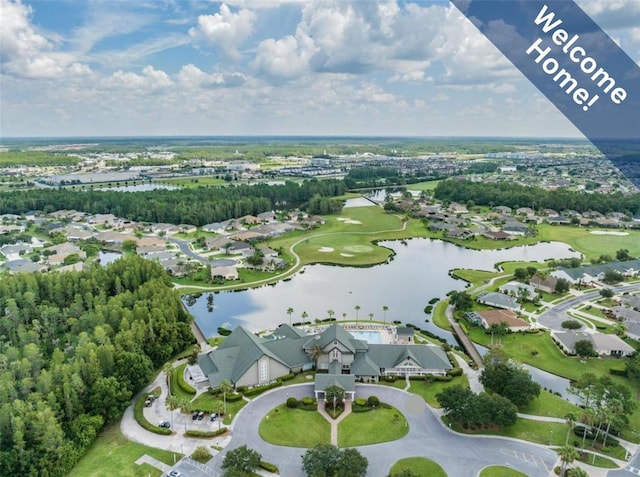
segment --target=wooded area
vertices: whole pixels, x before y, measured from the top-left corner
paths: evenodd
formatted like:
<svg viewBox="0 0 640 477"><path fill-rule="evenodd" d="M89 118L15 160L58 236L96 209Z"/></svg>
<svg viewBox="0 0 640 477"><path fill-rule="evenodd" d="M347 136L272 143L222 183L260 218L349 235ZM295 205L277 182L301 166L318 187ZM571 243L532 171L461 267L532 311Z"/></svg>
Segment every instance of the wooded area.
<svg viewBox="0 0 640 477"><path fill-rule="evenodd" d="M75 191L71 189L56 189L21 191L0 194L0 213L23 214L30 210L39 210L47 213L64 209L71 209L96 214L112 213L119 217L141 222L167 223L178 224L184 223L200 226L207 224L278 209L283 210L290 210L305 204L315 195L323 197L334 197L345 193L346 187L342 180L308 180L300 184L293 182L287 182L283 185L260 184L210 188L188 188L173 190L155 190L146 192L126 193L115 191ZM312 209L310 213L320 213Z"/></svg>
<svg viewBox="0 0 640 477"><path fill-rule="evenodd" d="M560 212L564 210L574 210L578 212L595 211L602 213L621 212L631 215L640 214L640 194L625 195L620 193L604 194L589 194L582 192L576 192L564 189L560 190L548 190L540 188L523 186L510 182L487 183L483 182L473 182L461 180L440 181L433 193L438 200L467 204L471 200L475 205L488 206L506 206L516 209L520 207L529 207L535 210L539 210L547 208Z"/></svg>
<svg viewBox="0 0 640 477"><path fill-rule="evenodd" d="M177 294L171 290L168 276L158 264L135 256L117 261L105 268L96 265L88 271L63 273L5 275L0 282L0 475L12 475L45 477L66 475L92 442L104 425L119 418L133 395L149 382L154 372L173 356L194 341L189 326L190 317L184 309Z"/></svg>

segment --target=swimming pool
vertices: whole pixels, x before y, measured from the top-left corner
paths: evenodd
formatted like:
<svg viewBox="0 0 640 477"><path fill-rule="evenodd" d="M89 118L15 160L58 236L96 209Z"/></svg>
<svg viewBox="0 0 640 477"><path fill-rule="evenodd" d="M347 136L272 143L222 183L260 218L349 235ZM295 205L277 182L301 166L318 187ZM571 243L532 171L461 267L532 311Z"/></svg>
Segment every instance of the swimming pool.
<svg viewBox="0 0 640 477"><path fill-rule="evenodd" d="M382 337L382 333L378 331L362 330L349 330L349 333L355 338L359 340L365 341L371 344L383 344Z"/></svg>

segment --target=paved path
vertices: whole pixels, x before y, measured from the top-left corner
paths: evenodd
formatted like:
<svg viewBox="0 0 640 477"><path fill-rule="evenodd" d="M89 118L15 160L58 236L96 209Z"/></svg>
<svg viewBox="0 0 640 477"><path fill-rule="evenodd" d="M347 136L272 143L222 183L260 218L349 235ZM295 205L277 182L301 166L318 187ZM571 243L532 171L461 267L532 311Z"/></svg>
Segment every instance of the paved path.
<svg viewBox="0 0 640 477"><path fill-rule="evenodd" d="M337 419L333 419L325 410L325 400L318 400L318 412L330 423L331 429L331 444L338 447L338 427L339 423L351 413L352 407L352 401L345 401L345 409Z"/></svg>
<svg viewBox="0 0 640 477"><path fill-rule="evenodd" d="M451 477L476 477L482 468L489 465L508 465L531 477L548 477L558 460L556 453L544 446L506 438L490 436L471 436L455 433L443 425L437 412L426 406L422 412L412 412L407 404L408 393L391 387L374 385L356 385L356 397L378 396L382 401L394 405L406 416L409 423L409 433L404 438L391 442L359 447L358 449L369 461L367 477L383 477L387 475L393 462L403 457L422 456L430 458L438 462ZM278 465L282 477L298 477L303 474L301 466L301 457L307 450L299 448L275 446L264 442L258 434L259 423L266 413L286 400L287 395L299 398L313 395L313 386L307 384L275 389L254 400L242 409L235 419L233 436L227 449L231 449L245 444L261 453L264 459ZM226 449L212 459L211 464L219 471ZM304 432L304 428L297 431Z"/></svg>
<svg viewBox="0 0 640 477"><path fill-rule="evenodd" d="M480 354L477 350L474 344L468 336L462 329L458 323L455 320L453 316L453 306L448 305L445 311L445 313L452 327L454 333L458 338L469 355L477 365L479 370L483 368L483 360Z"/></svg>
<svg viewBox="0 0 640 477"><path fill-rule="evenodd" d="M145 454L139 458L135 461L135 464L140 465L146 463L158 469L164 473L168 471L170 467L158 460L146 454Z"/></svg>
<svg viewBox="0 0 640 477"><path fill-rule="evenodd" d="M480 380L481 369L474 369L470 367L465 359L457 354L454 353L454 356L459 365L463 370L468 379L470 388L473 392L478 394L484 391L484 388Z"/></svg>

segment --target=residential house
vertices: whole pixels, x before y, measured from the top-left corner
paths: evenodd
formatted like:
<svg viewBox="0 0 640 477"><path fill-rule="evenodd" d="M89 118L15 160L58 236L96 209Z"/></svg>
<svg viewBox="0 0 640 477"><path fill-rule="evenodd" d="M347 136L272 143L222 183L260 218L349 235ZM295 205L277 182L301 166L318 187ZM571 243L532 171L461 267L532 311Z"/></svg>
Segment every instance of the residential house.
<svg viewBox="0 0 640 477"><path fill-rule="evenodd" d="M504 231L487 231L482 235L485 237L492 240L511 240L515 239L515 237L509 233L508 233Z"/></svg>
<svg viewBox="0 0 640 477"><path fill-rule="evenodd" d="M635 353L635 348L632 347L619 337L611 334L591 333L576 331L567 331L565 332L552 332L552 336L562 349L569 354L575 354L575 344L579 341L585 340L591 342L596 353L601 357L620 357L629 356Z"/></svg>
<svg viewBox="0 0 640 477"><path fill-rule="evenodd" d="M555 293L555 289L558 278L551 276L544 277L536 274L529 280L529 284L536 290L543 292L550 293Z"/></svg>
<svg viewBox="0 0 640 477"><path fill-rule="evenodd" d="M213 223L207 224L201 227L202 230L206 232L211 232L220 234L225 232L226 228L226 224L221 222L216 222L218 223Z"/></svg>
<svg viewBox="0 0 640 477"><path fill-rule="evenodd" d="M227 245L233 244L233 242L230 238L223 236L216 237L209 237L205 238L205 243L204 248L208 250L224 250Z"/></svg>
<svg viewBox="0 0 640 477"><path fill-rule="evenodd" d="M490 329L492 325L498 325L504 323L511 332L521 332L530 329L530 324L526 321L518 317L513 311L506 309L501 309L497 310L485 310L469 312L471 314L475 314L476 317L468 318L471 322L476 322L486 330Z"/></svg>
<svg viewBox="0 0 640 477"><path fill-rule="evenodd" d="M538 295L534 287L520 282L515 281L511 281L499 287L498 291L505 294L509 295L513 297L526 299L532 301L536 299Z"/></svg>
<svg viewBox="0 0 640 477"><path fill-rule="evenodd" d="M229 254L239 254L246 258L253 255L254 251L253 247L249 243L240 241L234 243L228 247L227 252Z"/></svg>
<svg viewBox="0 0 640 477"><path fill-rule="evenodd" d="M476 302L497 308L513 310L520 310L520 305L515 297L510 296L506 294L493 292L481 292L476 298Z"/></svg>
<svg viewBox="0 0 640 477"><path fill-rule="evenodd" d="M511 221L506 223L503 227L503 231L508 233L512 235L524 236L527 232L527 227L525 224L515 221Z"/></svg>
<svg viewBox="0 0 640 477"><path fill-rule="evenodd" d="M24 259L16 259L14 260L9 260L5 262L0 262L0 268L5 269L9 271L9 273L32 273L41 271L46 268L42 265L34 262L30 260Z"/></svg>
<svg viewBox="0 0 640 477"><path fill-rule="evenodd" d="M212 280L217 281L221 280L225 281L229 281L238 280L239 276L237 268L234 266L211 266L211 276Z"/></svg>

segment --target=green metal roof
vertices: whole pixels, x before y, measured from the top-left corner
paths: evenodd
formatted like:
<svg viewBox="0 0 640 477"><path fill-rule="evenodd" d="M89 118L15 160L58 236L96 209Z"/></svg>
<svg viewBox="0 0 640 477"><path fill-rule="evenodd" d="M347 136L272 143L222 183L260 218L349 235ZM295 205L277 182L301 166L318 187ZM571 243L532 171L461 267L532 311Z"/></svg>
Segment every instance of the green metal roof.
<svg viewBox="0 0 640 477"><path fill-rule="evenodd" d="M315 379L315 392L320 391L324 392L327 388L334 385L338 386L347 392L355 392L355 375L331 374L316 374Z"/></svg>
<svg viewBox="0 0 640 477"><path fill-rule="evenodd" d="M353 336L346 331L343 327L335 324L332 324L321 333L319 340L314 337L310 338L304 346L306 350L316 346L323 348L331 342L336 341L340 343L354 354L356 351L356 345L352 342L359 340L354 340ZM358 346L362 346L361 342Z"/></svg>
<svg viewBox="0 0 640 477"><path fill-rule="evenodd" d="M283 338L264 342L262 346L278 357L280 361L287 365L289 367L295 367L314 362L305 351L303 347L308 338L305 335L304 337L290 338Z"/></svg>
<svg viewBox="0 0 640 477"><path fill-rule="evenodd" d="M452 367L444 351L440 348L436 346L426 345L392 345L370 344L367 356L379 368L384 368L389 369L395 367L407 358L411 358L423 368L428 369L450 369Z"/></svg>
<svg viewBox="0 0 640 477"><path fill-rule="evenodd" d="M378 366L371 359L367 354L363 353L357 353L354 360L351 364L350 370L353 375L358 376L380 376L380 371Z"/></svg>

